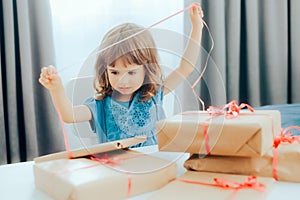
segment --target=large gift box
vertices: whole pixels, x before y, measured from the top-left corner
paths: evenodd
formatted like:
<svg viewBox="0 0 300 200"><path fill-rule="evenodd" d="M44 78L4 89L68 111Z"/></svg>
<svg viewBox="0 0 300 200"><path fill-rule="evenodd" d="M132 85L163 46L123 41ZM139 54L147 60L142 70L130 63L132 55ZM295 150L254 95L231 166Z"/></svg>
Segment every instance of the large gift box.
<svg viewBox="0 0 300 200"><path fill-rule="evenodd" d="M155 192L149 199L153 200L160 199L170 199L175 200L190 199L188 200L197 199L201 199L224 200L228 199L237 200L254 200L265 199L268 193L274 182L274 179L270 178L254 177L250 177L238 175L221 174L215 173L210 173L187 171L184 175L165 186L161 189Z"/></svg>
<svg viewBox="0 0 300 200"><path fill-rule="evenodd" d="M278 146L277 152L277 156L275 158L275 165L274 162L274 150L270 149L267 154L262 157L258 158L243 157L225 156L217 156L211 155L207 156L201 155L193 155L184 163L184 167L189 170L203 171L208 172L215 172L236 174L251 175L261 176L268 177L277 177L281 181L300 182L300 172L299 168L300 162L300 143L294 143L291 144L287 143L283 143Z"/></svg>
<svg viewBox="0 0 300 200"><path fill-rule="evenodd" d="M73 199L80 200L87 199L91 200L95 199L122 199L158 189L165 185L176 177L177 169L176 164L170 162L150 155L127 149L120 149L115 150L72 159L64 158L49 157L38 159L34 166L34 174L36 187L43 191L53 198L62 200L67 199Z"/></svg>
<svg viewBox="0 0 300 200"><path fill-rule="evenodd" d="M280 133L281 123L280 112L276 110L259 110L252 112L243 109L238 116L233 118L227 117L225 115L211 116L207 111L193 111L185 112L157 122L158 142L159 150L164 151L187 152L197 154L207 154L218 155L235 156L258 157L264 155L271 147L272 149L274 135L278 135Z"/></svg>

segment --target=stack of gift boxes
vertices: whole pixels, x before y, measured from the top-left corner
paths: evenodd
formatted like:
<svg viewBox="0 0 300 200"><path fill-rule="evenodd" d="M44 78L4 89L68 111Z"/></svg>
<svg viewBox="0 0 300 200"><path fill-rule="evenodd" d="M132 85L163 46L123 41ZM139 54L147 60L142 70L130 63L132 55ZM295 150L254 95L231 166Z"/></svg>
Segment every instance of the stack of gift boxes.
<svg viewBox="0 0 300 200"><path fill-rule="evenodd" d="M281 119L280 112L276 110L254 110L249 106L250 110L246 109L240 110L240 106L235 104L235 109L231 109L230 106L217 109L212 107L206 111L194 111L182 113L157 123L159 151L163 151L186 152L190 153L190 158L184 162L184 166L187 170L186 174L165 187L158 193L154 199L159 199L159 197L169 197L173 196L180 197L187 195L192 198L203 196L212 199L226 199L230 195L228 189L232 189L237 192L230 198L235 199L265 199L266 196L273 182L277 180L281 181L300 182L300 172L298 168L300 161L300 142L299 137L293 136L287 130L283 131L281 128ZM259 190L258 184L264 185L265 190ZM254 179L255 184L252 185L247 180ZM245 185L251 186L245 190ZM217 180L223 180L221 183Z"/></svg>
<svg viewBox="0 0 300 200"><path fill-rule="evenodd" d="M34 169L35 181L37 187L55 199L123 199L148 192L156 190L149 199L196 199L200 198L205 199L265 199L275 180L296 182L300 182L300 173L298 166L300 159L300 140L295 142L298 138L291 136L287 133L282 133L280 112L275 110L240 110L243 106L234 105L236 107L217 109L212 107L207 111L195 111L185 112L157 122L158 145L159 151L178 152L190 152L190 157L185 161L184 166L187 170L181 177L176 177L177 171L177 164L149 155L125 148L143 142L147 138L134 138L97 145L88 149L82 149L47 155L35 159Z"/></svg>

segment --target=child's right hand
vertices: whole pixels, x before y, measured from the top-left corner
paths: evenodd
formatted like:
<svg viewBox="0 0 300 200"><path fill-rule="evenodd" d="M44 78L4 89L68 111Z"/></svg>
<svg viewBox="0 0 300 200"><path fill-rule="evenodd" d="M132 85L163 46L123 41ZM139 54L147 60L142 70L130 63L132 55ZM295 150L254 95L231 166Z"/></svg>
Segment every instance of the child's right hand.
<svg viewBox="0 0 300 200"><path fill-rule="evenodd" d="M60 77L57 72L57 71L54 67L50 65L51 66L45 67L44 66L41 70L39 81L41 84L49 90L51 91L59 89L63 87L63 85Z"/></svg>

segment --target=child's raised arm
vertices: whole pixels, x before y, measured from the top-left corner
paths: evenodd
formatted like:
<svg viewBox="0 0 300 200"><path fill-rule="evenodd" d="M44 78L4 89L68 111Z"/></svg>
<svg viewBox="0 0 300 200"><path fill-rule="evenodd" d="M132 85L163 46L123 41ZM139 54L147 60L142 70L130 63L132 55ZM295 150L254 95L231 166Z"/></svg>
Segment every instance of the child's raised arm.
<svg viewBox="0 0 300 200"><path fill-rule="evenodd" d="M74 106L73 106L71 102L68 98L67 96L60 77L57 72L55 68L51 66L47 67L42 68L40 76L39 81L43 86L49 90L52 100L57 111L58 111L62 118L64 122L68 123L79 122L87 121L91 119L92 117L91 113L88 107L84 105Z"/></svg>
<svg viewBox="0 0 300 200"><path fill-rule="evenodd" d="M190 38L187 45L179 66L166 78L164 86L164 95L165 95L174 89L192 73L197 62L200 50L200 45L202 36L203 22L202 23L203 14L202 10L199 4L200 3L194 3L190 9L190 18L192 25L192 29L190 34Z"/></svg>

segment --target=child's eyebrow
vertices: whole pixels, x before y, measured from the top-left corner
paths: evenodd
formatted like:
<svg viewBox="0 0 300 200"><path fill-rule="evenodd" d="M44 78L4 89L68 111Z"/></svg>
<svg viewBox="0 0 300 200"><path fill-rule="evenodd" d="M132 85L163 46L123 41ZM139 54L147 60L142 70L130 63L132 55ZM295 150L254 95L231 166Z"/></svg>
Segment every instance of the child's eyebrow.
<svg viewBox="0 0 300 200"><path fill-rule="evenodd" d="M107 69L111 71L118 71L118 70L112 67L108 67Z"/></svg>
<svg viewBox="0 0 300 200"><path fill-rule="evenodd" d="M137 71L141 69L141 67L139 66L135 67L131 68L133 69L125 68L124 71L132 72L130 71ZM110 67L107 67L108 70L113 71L121 71L119 70L123 71L123 69L120 69L120 70L117 68L109 66Z"/></svg>
<svg viewBox="0 0 300 200"><path fill-rule="evenodd" d="M131 72L139 70L139 68L136 69L128 70L128 72Z"/></svg>

